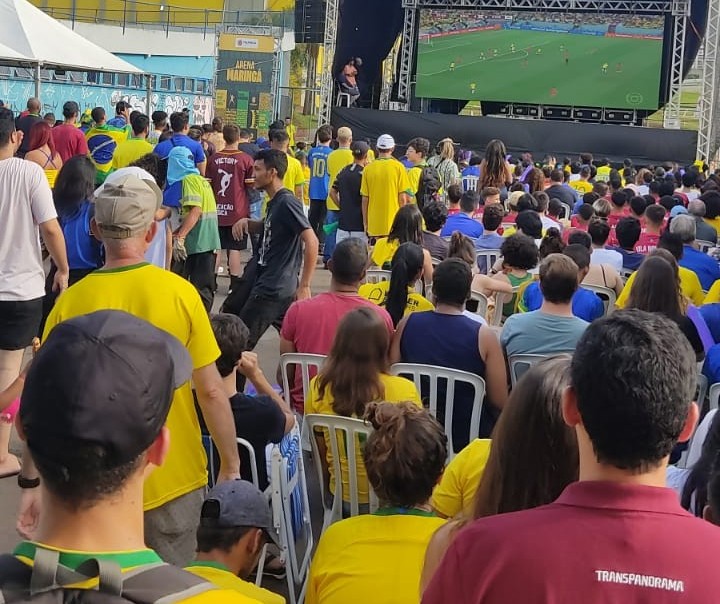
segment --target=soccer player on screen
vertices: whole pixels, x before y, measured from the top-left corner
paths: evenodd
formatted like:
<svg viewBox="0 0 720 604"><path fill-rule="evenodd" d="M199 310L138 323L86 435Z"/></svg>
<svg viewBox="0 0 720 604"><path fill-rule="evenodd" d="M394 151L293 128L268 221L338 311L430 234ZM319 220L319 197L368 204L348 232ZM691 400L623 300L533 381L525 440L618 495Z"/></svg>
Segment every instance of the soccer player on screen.
<svg viewBox="0 0 720 604"><path fill-rule="evenodd" d="M511 53L515 53L516 51L516 47L514 43L513 42L510 46Z"/></svg>
<svg viewBox="0 0 720 604"><path fill-rule="evenodd" d="M536 55L541 55L542 53L542 47L538 47L536 51Z"/></svg>
<svg viewBox="0 0 720 604"><path fill-rule="evenodd" d="M603 62L601 69L603 74L607 74L609 66L607 62L605 62L604 64Z"/></svg>
<svg viewBox="0 0 720 604"><path fill-rule="evenodd" d="M472 82L474 83L470 83L470 91L471 95L474 95L476 91L476 83Z"/></svg>
<svg viewBox="0 0 720 604"><path fill-rule="evenodd" d="M450 63L449 68L449 69L451 72L455 70L455 65L456 65L454 61Z"/></svg>
<svg viewBox="0 0 720 604"><path fill-rule="evenodd" d="M485 54L483 51L480 51L479 57L480 55L480 60L484 61L486 59Z"/></svg>

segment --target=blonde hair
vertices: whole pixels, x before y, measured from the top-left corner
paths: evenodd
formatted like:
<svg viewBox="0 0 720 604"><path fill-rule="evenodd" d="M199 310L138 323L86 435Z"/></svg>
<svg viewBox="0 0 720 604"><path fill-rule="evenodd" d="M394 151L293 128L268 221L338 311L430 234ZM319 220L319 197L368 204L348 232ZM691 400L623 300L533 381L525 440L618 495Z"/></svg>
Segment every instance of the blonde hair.
<svg viewBox="0 0 720 604"><path fill-rule="evenodd" d="M455 154L454 143L451 138L446 138L438 142L437 149L439 156L443 159L454 160Z"/></svg>
<svg viewBox="0 0 720 604"><path fill-rule="evenodd" d="M337 132L337 138L338 142L343 143L350 143L352 140L352 130L348 127L340 127Z"/></svg>

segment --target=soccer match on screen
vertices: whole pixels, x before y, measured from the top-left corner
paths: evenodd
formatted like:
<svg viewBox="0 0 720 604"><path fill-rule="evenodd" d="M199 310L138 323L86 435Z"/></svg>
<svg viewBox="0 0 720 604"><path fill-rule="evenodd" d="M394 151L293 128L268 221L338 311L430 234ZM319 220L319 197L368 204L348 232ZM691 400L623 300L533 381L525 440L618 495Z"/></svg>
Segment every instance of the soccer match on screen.
<svg viewBox="0 0 720 604"><path fill-rule="evenodd" d="M421 11L418 53L416 93L419 97L641 109L658 108L663 45L664 16L653 16L562 13L548 14L466 10L429 10Z"/></svg>

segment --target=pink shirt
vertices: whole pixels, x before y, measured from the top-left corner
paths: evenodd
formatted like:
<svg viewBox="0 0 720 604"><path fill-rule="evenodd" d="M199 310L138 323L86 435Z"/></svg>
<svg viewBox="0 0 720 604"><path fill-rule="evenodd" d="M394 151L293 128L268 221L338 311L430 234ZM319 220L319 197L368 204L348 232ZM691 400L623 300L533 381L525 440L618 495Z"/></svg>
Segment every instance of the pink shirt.
<svg viewBox="0 0 720 604"><path fill-rule="evenodd" d="M394 334L394 327L390 316L385 309L358 295L339 294L331 292L326 292L309 299L294 302L286 312L281 331L281 338L293 343L297 352L327 355L331 348L339 322L349 311L362 306L372 308L378 312L387 326L390 334ZM302 413L304 406L301 375L296 371L295 382L291 390L291 399L296 410ZM311 368L311 378L316 374Z"/></svg>
<svg viewBox="0 0 720 604"><path fill-rule="evenodd" d="M720 574L716 571L720 552L720 528L691 515L680 507L677 494L672 489L603 482L578 482L568 486L554 503L531 510L504 514L475 521L457 535L423 597L423 604L455 603L472 604L535 604L558 603L604 604L612 602L627 604L658 604L715 602L720 591Z"/></svg>
<svg viewBox="0 0 720 604"><path fill-rule="evenodd" d="M88 155L88 148L85 135L80 128L73 125L66 124L62 124L53 128L51 132L54 145L64 164L71 158L78 155Z"/></svg>
<svg viewBox="0 0 720 604"><path fill-rule="evenodd" d="M640 237L635 247L635 251L642 254L648 254L658 247L659 240L660 236L656 234L651 234L643 232Z"/></svg>

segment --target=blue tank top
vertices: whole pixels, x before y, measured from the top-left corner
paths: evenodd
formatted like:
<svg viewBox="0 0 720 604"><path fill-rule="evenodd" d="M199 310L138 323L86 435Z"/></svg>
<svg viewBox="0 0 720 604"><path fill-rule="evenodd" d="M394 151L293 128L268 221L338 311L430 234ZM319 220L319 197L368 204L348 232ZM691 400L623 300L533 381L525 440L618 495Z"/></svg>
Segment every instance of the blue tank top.
<svg viewBox="0 0 720 604"><path fill-rule="evenodd" d="M93 236L90 229L90 221L94 212L94 206L88 201L83 201L76 212L68 216L60 216L59 219L66 243L68 262L70 270L85 269L95 269L102 266L101 245Z"/></svg>
<svg viewBox="0 0 720 604"><path fill-rule="evenodd" d="M463 315L452 315L429 311L409 314L403 333L400 344L402 362L440 366L465 371L485 378L486 366L478 350L479 334L481 324ZM453 432L453 441L455 452L466 446L471 438L475 438L479 435L469 435L468 428L472 412L473 388L468 385L459 384L455 390ZM481 437L488 437L494 423L488 415L490 404L484 404L480 432ZM438 386L438 400L445 401L446 385L441 381ZM429 385L422 382L421 395L426 401L429 393ZM438 418L444 418L444 405L438 404Z"/></svg>

